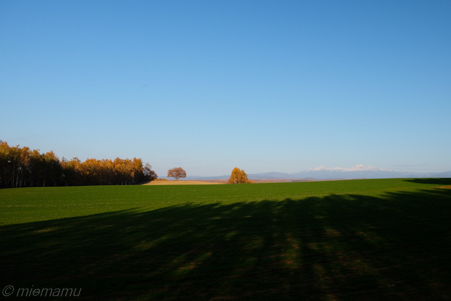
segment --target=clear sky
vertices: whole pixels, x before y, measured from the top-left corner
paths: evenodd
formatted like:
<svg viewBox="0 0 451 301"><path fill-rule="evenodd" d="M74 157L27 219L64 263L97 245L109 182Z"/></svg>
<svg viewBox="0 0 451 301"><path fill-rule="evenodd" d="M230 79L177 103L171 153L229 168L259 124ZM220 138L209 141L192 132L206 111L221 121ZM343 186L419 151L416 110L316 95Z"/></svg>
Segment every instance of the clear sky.
<svg viewBox="0 0 451 301"><path fill-rule="evenodd" d="M169 168L182 166L189 175L208 176L229 174L235 166L244 169L248 174L273 171L292 173L319 166L346 167L362 164L403 171L451 171L451 1L176 1L5 1L0 1L0 139L12 145L26 146L46 152L52 150L61 158L141 158L152 165L159 175L165 176Z"/></svg>

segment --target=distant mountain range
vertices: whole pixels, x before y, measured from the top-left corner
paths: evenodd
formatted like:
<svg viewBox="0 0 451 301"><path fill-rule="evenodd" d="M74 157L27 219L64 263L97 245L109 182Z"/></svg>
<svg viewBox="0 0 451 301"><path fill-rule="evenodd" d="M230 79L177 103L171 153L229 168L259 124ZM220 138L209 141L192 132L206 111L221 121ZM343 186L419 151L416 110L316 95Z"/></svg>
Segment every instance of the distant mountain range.
<svg viewBox="0 0 451 301"><path fill-rule="evenodd" d="M444 178L451 177L451 171L443 172L430 172L426 173L410 172L395 171L387 169L382 169L371 166L357 165L355 167L349 168L342 168L338 167L332 168L322 167L312 168L296 173L286 173L272 172L253 174L248 174L248 178L253 180L266 179L319 179L317 180L326 179L358 179L365 178L369 179L382 178ZM185 178L188 179L211 180L220 179L228 179L231 175L222 175L224 176L208 177L199 177L193 176Z"/></svg>

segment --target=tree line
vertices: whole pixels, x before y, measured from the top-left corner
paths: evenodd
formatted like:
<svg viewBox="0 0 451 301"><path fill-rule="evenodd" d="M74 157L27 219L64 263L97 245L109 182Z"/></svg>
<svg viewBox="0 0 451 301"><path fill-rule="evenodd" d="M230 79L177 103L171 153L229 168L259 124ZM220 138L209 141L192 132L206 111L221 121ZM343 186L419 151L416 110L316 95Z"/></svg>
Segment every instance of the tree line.
<svg viewBox="0 0 451 301"><path fill-rule="evenodd" d="M13 187L54 186L104 185L127 185L156 179L158 176L147 162L144 166L141 158L125 159L116 158L115 160L106 159L99 160L95 159L88 159L83 162L76 157L71 160L64 159L64 157L60 160L53 151L42 153L37 150L32 150L28 147L10 146L7 143L0 140L0 187L4 188Z"/></svg>

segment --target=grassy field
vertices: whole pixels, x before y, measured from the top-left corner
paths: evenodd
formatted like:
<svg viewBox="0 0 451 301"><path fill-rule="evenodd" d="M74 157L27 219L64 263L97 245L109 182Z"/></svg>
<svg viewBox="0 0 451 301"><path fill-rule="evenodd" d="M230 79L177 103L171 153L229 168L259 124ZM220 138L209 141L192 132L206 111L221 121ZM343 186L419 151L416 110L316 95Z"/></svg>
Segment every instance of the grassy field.
<svg viewBox="0 0 451 301"><path fill-rule="evenodd" d="M0 290L9 284L17 288L82 288L79 300L300 300L438 300L451 299L451 179L385 179L321 182L234 185L116 186L0 189ZM10 298L18 300L14 293Z"/></svg>
<svg viewBox="0 0 451 301"><path fill-rule="evenodd" d="M152 181L148 183L144 184L145 185L203 185L220 184L224 184L222 183L210 181L188 180L169 180L167 181Z"/></svg>

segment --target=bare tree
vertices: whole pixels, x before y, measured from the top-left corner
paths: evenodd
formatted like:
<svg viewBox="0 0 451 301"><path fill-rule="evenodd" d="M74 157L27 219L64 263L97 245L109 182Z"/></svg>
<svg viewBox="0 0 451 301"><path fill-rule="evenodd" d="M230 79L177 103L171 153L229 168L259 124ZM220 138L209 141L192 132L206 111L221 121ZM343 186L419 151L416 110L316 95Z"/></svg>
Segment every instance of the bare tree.
<svg viewBox="0 0 451 301"><path fill-rule="evenodd" d="M175 167L175 168L168 170L168 174L167 177L174 177L177 181L180 178L185 178L186 176L186 171L184 170L180 167Z"/></svg>

